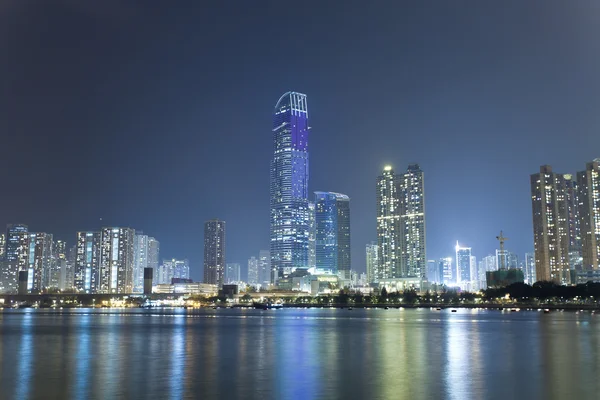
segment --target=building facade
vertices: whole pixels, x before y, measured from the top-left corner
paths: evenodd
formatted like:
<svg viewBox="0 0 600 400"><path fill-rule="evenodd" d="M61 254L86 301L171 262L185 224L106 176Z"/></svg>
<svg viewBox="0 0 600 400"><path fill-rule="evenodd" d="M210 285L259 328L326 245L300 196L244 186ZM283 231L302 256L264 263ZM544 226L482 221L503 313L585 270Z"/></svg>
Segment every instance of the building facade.
<svg viewBox="0 0 600 400"><path fill-rule="evenodd" d="M217 219L206 221L204 231L204 283L213 284L220 286L224 284L225 262L225 222Z"/></svg>
<svg viewBox="0 0 600 400"><path fill-rule="evenodd" d="M135 230L130 228L114 227L106 227L101 230L100 260L99 269L99 277L97 289L98 293L107 293L124 294L133 292L134 274L134 252Z"/></svg>
<svg viewBox="0 0 600 400"><path fill-rule="evenodd" d="M318 270L328 273L336 274L340 272L349 277L351 266L350 243L350 216L349 197L342 194L331 192L315 192L315 214L316 236L316 266Z"/></svg>
<svg viewBox="0 0 600 400"><path fill-rule="evenodd" d="M534 248L536 268L536 278L540 281L552 281L558 284L570 284L568 250L569 246L568 205L566 199L566 189L564 175L553 172L551 166L545 165L540 168L540 173L532 174L530 179L531 187L534 242Z"/></svg>
<svg viewBox="0 0 600 400"><path fill-rule="evenodd" d="M74 287L77 292L82 293L97 293L98 289L99 280L101 245L101 232L77 232L76 257L74 272Z"/></svg>
<svg viewBox="0 0 600 400"><path fill-rule="evenodd" d="M457 241L455 251L456 249L456 283L462 287L470 284L472 279L471 270L471 247L461 247Z"/></svg>
<svg viewBox="0 0 600 400"><path fill-rule="evenodd" d="M29 238L27 225L19 224L7 224L5 251L5 258L0 271L0 291L6 293L17 293L17 288L18 272L28 269L28 244Z"/></svg>
<svg viewBox="0 0 600 400"><path fill-rule="evenodd" d="M266 288L270 285L271 281L271 263L270 252L267 250L260 250L258 260L258 283L260 283L262 287Z"/></svg>
<svg viewBox="0 0 600 400"><path fill-rule="evenodd" d="M592 162L586 164L586 170L577 173L577 182L579 189L579 217L580 223L582 262L584 270L597 270L600 266L600 159L596 159Z"/></svg>
<svg viewBox="0 0 600 400"><path fill-rule="evenodd" d="M190 274L189 259L165 259L159 267L158 272L156 279L157 284L171 284L173 279L180 279L185 280L190 279Z"/></svg>
<svg viewBox="0 0 600 400"><path fill-rule="evenodd" d="M133 272L133 293L143 293L143 278L144 270L148 265L148 236L143 234L140 232L136 232L134 240L134 249Z"/></svg>
<svg viewBox="0 0 600 400"><path fill-rule="evenodd" d="M376 283L378 279L379 274L378 251L378 246L376 242L371 243L366 245L366 275L367 283Z"/></svg>
<svg viewBox="0 0 600 400"><path fill-rule="evenodd" d="M401 270L402 276L426 278L426 253L425 210L424 175L418 164L410 164L406 172L402 175L398 175L398 194L400 198L400 222L402 239L401 242Z"/></svg>
<svg viewBox="0 0 600 400"><path fill-rule="evenodd" d="M381 279L398 278L402 276L401 265L401 242L402 236L400 222L400 202L397 190L396 177L391 166L385 166L382 175L377 178L377 200L376 204L377 218L378 269L375 279L379 280Z"/></svg>
<svg viewBox="0 0 600 400"><path fill-rule="evenodd" d="M525 264L524 262L525 267L524 272L525 277L525 282L530 285L533 285L536 281L535 253L531 252L525 254Z"/></svg>
<svg viewBox="0 0 600 400"><path fill-rule="evenodd" d="M309 267L309 231L310 217L308 195L309 165L308 140L309 132L308 120L307 99L306 95L295 92L286 92L277 102L274 111L273 137L274 153L271 163L270 178L270 241L271 246L270 251L272 268L277 271L273 278L273 284L278 279L285 278L296 269Z"/></svg>
<svg viewBox="0 0 600 400"><path fill-rule="evenodd" d="M259 278L258 259L254 256L252 256L248 261L248 275L247 280L248 284L254 286L258 284L259 284Z"/></svg>
<svg viewBox="0 0 600 400"><path fill-rule="evenodd" d="M240 267L240 263L227 263L226 266L225 281L227 284L231 284L236 283L241 281Z"/></svg>
<svg viewBox="0 0 600 400"><path fill-rule="evenodd" d="M31 293L40 293L44 288L43 277L50 273L53 259L52 255L53 249L53 237L51 234L43 233L29 233L27 248L27 267L28 275L27 290Z"/></svg>

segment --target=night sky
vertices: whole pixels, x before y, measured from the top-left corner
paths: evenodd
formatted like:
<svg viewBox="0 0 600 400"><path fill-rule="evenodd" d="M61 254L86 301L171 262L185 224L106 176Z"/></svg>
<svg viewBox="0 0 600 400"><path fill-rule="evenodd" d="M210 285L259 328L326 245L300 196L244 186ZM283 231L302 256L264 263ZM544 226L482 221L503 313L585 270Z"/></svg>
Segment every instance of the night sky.
<svg viewBox="0 0 600 400"><path fill-rule="evenodd" d="M242 263L269 244L269 166L272 150L272 110L279 96L289 89L307 94L310 120L310 190L338 191L351 196L353 269L365 270L364 245L375 238L375 180L387 162L399 173L415 161L425 172L428 259L453 255L455 240L471 247L478 258L494 251L501 228L510 239L506 247L522 256L533 249L529 176L543 164L551 164L557 172L577 172L600 153L600 1L313 1L291 2L243 1L41 1L5 0L0 3L0 158L1 164L0 223L27 223L32 231L48 232L73 244L76 231L110 226L131 226L161 241L161 257L189 257L194 278L201 278L204 220L219 217L227 222L227 261Z"/></svg>

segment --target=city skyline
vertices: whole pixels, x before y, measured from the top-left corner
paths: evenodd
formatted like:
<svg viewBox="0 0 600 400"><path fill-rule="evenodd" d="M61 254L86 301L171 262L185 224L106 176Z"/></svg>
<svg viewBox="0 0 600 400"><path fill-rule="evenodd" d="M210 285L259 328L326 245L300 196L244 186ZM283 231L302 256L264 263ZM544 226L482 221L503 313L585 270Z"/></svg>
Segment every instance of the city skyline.
<svg viewBox="0 0 600 400"><path fill-rule="evenodd" d="M9 63L2 63L0 72L8 78L7 92L19 94L2 99L0 130L8 136L0 155L6 166L20 166L20 173L5 175L6 195L0 199L0 224L27 223L33 232L47 232L72 244L78 231L90 231L100 226L131 226L157 237L166 256L189 257L194 280L200 280L203 261L201 225L215 215L229 223L228 260L241 263L269 244L269 161L272 156L272 109L277 97L289 89L308 94L311 104L311 175L309 190L329 190L346 194L353 200L352 237L353 269L364 271L364 246L376 239L373 179L387 163L399 168L416 161L427 174L427 258L452 257L455 240L468 244L479 258L495 250L495 234L502 229L511 236L510 250L522 257L533 248L528 176L546 162L559 171L577 171L598 155L597 87L600 59L591 38L600 34L591 5L553 2L550 8L510 1L499 4L473 4L469 16L449 4L439 4L435 9L407 4L377 5L349 2L342 12L331 4L317 4L293 14L278 7L239 6L247 18L239 18L223 5L145 14L137 6L124 15L108 7L97 13L74 6L54 7L21 2L0 14L8 33L0 44ZM310 16L312 23L303 31L280 31L270 22L283 19L299 25ZM292 42L297 47L281 69L276 61ZM364 16L368 14L378 30L365 29ZM468 195L456 195L458 181L468 187ZM344 20L339 30L331 31L330 20ZM218 17L231 22L226 26L212 27ZM32 49L28 57L19 48ZM82 50L81 38L90 41ZM490 20L484 27L476 22Z"/></svg>

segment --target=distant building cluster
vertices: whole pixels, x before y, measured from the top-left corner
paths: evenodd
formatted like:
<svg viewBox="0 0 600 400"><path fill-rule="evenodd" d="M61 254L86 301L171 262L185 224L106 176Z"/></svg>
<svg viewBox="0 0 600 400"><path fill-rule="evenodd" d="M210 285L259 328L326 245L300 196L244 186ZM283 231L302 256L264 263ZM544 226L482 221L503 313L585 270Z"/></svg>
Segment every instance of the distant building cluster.
<svg viewBox="0 0 600 400"><path fill-rule="evenodd" d="M144 288L144 276L150 272L154 284L171 284L173 279L182 279L189 280L189 260L170 259L159 262L160 242L154 238L128 227L104 227L97 231L82 231L76 233L74 243L70 247L64 240L54 240L53 234L34 232L30 232L27 225L19 224L9 224L5 234L0 234L0 293L27 293L31 294L60 292L121 294L142 293Z"/></svg>
<svg viewBox="0 0 600 400"><path fill-rule="evenodd" d="M585 169L575 175L555 173L549 165L540 166L540 173L531 175L531 191L534 241L535 273L538 280L552 281L558 284L571 284L584 283L589 280L600 281L600 158L587 163Z"/></svg>

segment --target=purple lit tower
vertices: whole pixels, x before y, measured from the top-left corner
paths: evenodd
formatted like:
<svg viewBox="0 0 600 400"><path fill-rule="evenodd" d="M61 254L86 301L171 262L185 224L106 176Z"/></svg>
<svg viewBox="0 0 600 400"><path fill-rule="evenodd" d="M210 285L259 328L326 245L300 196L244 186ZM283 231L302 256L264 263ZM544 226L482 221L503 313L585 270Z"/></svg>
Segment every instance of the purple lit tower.
<svg viewBox="0 0 600 400"><path fill-rule="evenodd" d="M276 284L279 279L286 277L298 268L308 268L309 250L309 219L308 180L309 174L308 135L309 127L306 95L295 92L286 92L278 101L274 110L274 123L273 132L274 154L271 164L270 196L271 216L270 234L271 242L271 283Z"/></svg>

